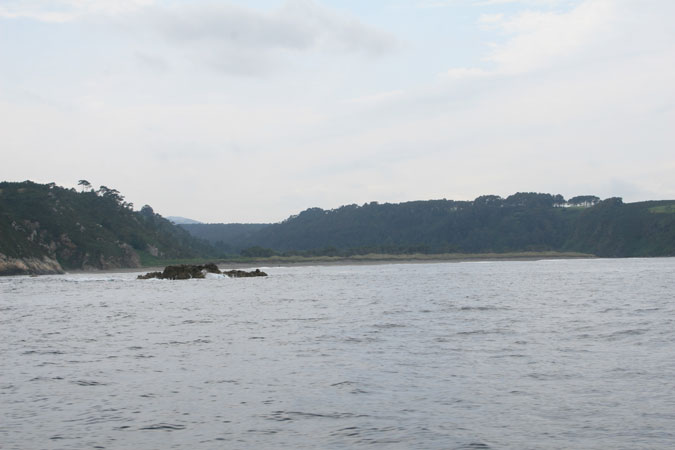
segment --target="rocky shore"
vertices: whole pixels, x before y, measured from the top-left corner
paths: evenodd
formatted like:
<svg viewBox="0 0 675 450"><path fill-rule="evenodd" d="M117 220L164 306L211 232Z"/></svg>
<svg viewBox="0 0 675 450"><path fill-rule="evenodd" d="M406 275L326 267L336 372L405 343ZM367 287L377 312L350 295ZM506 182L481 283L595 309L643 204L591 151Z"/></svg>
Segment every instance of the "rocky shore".
<svg viewBox="0 0 675 450"><path fill-rule="evenodd" d="M20 258L12 258L0 253L0 276L27 275L63 274L65 272L59 262L54 259L45 256L41 258L34 257Z"/></svg>

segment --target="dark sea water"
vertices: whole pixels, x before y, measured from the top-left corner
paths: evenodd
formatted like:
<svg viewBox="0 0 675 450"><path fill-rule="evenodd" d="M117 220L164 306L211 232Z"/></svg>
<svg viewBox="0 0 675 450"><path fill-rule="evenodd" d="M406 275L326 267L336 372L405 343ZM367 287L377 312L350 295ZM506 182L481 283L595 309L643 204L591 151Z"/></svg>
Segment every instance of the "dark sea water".
<svg viewBox="0 0 675 450"><path fill-rule="evenodd" d="M198 449L353 448L436 449L675 449L675 258L660 259L583 260L268 268L269 278L232 279L220 278L186 281L135 280L137 273L0 278L0 449Z"/></svg>

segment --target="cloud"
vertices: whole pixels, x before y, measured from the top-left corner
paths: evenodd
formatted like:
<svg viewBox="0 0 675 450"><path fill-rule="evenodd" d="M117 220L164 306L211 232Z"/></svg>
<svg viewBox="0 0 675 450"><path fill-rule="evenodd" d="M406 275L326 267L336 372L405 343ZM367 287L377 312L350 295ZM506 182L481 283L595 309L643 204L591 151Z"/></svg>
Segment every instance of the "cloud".
<svg viewBox="0 0 675 450"><path fill-rule="evenodd" d="M156 33L173 46L181 46L192 54L197 54L211 66L228 73L246 75L265 73L277 66L285 64L294 56L309 52L321 54L359 54L372 58L388 53L396 47L396 40L393 36L363 24L354 18L340 14L311 0L296 0L287 2L275 10L263 11L226 4L204 3L170 7L153 7L145 10L142 21L150 31Z"/></svg>
<svg viewBox="0 0 675 450"><path fill-rule="evenodd" d="M596 46L609 38L616 12L615 3L608 0L594 0L585 2L568 12L561 13L528 11L520 13L512 17L494 21L493 24L509 37L503 44L493 44L493 51L486 59L496 65L498 71L509 74L521 73L567 62L581 53L597 55L596 48L590 49L589 46Z"/></svg>
<svg viewBox="0 0 675 450"><path fill-rule="evenodd" d="M489 5L512 4L517 4L540 7L550 7L562 5L568 5L574 3L576 3L580 0L474 0L474 3L480 5Z"/></svg>
<svg viewBox="0 0 675 450"><path fill-rule="evenodd" d="M332 207L355 202L440 198L471 199L488 192L506 196L517 191L559 192L566 197L590 193L605 197L619 194L627 201L674 196L672 147L675 118L675 52L675 29L669 24L675 10L672 0L653 0L648 9L638 0L583 0L568 8L535 7L533 2L470 8L477 23L471 34L457 35L461 43L471 41L469 58L458 58L452 45L437 40L438 34L381 19L411 44L398 51L394 37L312 1L288 2L275 9L255 9L218 3L174 2L172 7L155 4L108 16L117 27L37 27L53 33L48 47L38 33L35 44L22 48L20 39L9 40L0 52L9 57L0 72L0 126L5 157L2 170L13 178L75 183L85 171L92 182L116 187L137 204L150 203L157 211L214 221L276 221L309 206ZM424 18L450 22L477 2L457 0L458 9L416 11ZM236 197L226 193L233 186L241 186L248 195ZM397 20L407 20L409 11L396 10ZM475 43L482 38L495 43L491 46ZM438 78L439 67L451 68ZM396 50L390 57L374 58ZM74 42L88 45L70 48Z"/></svg>
<svg viewBox="0 0 675 450"><path fill-rule="evenodd" d="M535 9L527 7L510 13L485 13L478 18L478 23L481 27L497 34L499 38L488 44L489 49L482 59L484 63L475 67L451 67L446 74L450 79L492 76L517 76L540 71L563 70L572 67L583 67L633 53L638 54L647 51L657 51L672 55L672 49L665 48L663 43L673 39L675 35L672 28L664 22L664 17L675 12L675 3L663 0L653 2L654 9L644 9L636 0L584 0L575 4L571 9L551 10L544 8ZM511 0L491 0L491 3L512 3ZM532 1L528 2L513 2L526 4L549 3Z"/></svg>
<svg viewBox="0 0 675 450"><path fill-rule="evenodd" d="M160 73L167 71L170 67L168 63L162 58L144 53L145 52L136 51L134 55L136 59L140 66L151 70L155 72Z"/></svg>
<svg viewBox="0 0 675 450"><path fill-rule="evenodd" d="M427 8L454 7L460 5L486 6L499 5L507 5L511 4L520 5L524 5L534 7L556 7L578 3L580 0L418 0L416 4L418 7Z"/></svg>
<svg viewBox="0 0 675 450"><path fill-rule="evenodd" d="M675 75L675 54L672 50L675 33L669 22L675 3L662 1L647 11L640 2L624 0L587 0L568 11L523 11L490 18L505 39L486 52L486 67L452 68L433 85L407 89L396 95L369 95L364 102L352 102L363 108L344 115L348 121L368 124L356 132L346 131L344 139L335 132L341 122L332 119L324 139L318 139L333 157L326 168L339 161L349 168L348 161L366 162L392 180L388 188L390 193L418 173L426 174L422 182L429 191L445 192L442 196L465 198L491 191L507 194L520 190L560 192L567 196L591 191L603 196L624 195L628 201L673 196L671 149L675 103L672 80ZM310 166L322 164L317 157ZM402 162L389 162L398 155Z"/></svg>
<svg viewBox="0 0 675 450"><path fill-rule="evenodd" d="M459 67L450 69L444 74L450 79L456 79L456 80L468 78L474 78L485 77L490 76L495 74L487 70L478 68L473 68Z"/></svg>
<svg viewBox="0 0 675 450"><path fill-rule="evenodd" d="M152 0L9 0L0 4L0 18L24 18L46 22L96 21L100 24L113 25L127 34L134 33L143 38L137 41L146 47L156 47L155 39L165 44L165 55L158 54L155 50L139 50L140 60L151 65L160 61L166 66L171 55L176 56L176 50L189 60L196 61L225 73L246 76L264 74L291 63L292 59L310 54L322 56L359 55L368 59L380 57L393 51L398 45L395 36L362 23L356 18L326 7L313 0L288 0L275 9L256 9L225 2L199 1L180 3L163 3Z"/></svg>
<svg viewBox="0 0 675 450"><path fill-rule="evenodd" d="M47 22L67 22L93 15L117 15L131 12L153 3L153 0L26 0L4 0L0 6L0 18L24 18Z"/></svg>

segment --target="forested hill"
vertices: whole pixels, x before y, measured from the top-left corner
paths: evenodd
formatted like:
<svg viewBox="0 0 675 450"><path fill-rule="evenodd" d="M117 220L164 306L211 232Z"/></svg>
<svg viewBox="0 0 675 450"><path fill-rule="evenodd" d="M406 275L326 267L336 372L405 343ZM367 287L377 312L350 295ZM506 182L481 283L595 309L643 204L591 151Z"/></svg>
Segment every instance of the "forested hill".
<svg viewBox="0 0 675 450"><path fill-rule="evenodd" d="M602 201L594 196L581 196L566 200L561 195L518 193L508 197L483 196L471 201L434 200L389 204L350 205L331 210L311 208L280 223L267 225L225 224L182 225L193 234L206 239L224 249L250 256L265 256L273 254L344 255L372 253L464 253L542 251L572 251L611 257L646 256L675 256L675 201L646 202L626 204L618 197Z"/></svg>
<svg viewBox="0 0 675 450"><path fill-rule="evenodd" d="M126 202L117 190L102 186L97 190L93 190L87 181L82 180L83 192L62 188L53 184L39 184L28 181L19 183L0 182L0 273L41 273L55 272L61 269L102 269L140 266L142 261L157 258L186 258L210 255L214 251L209 244L192 236L184 230L158 215L147 205L135 212L132 205Z"/></svg>
<svg viewBox="0 0 675 450"><path fill-rule="evenodd" d="M560 195L520 193L507 197L483 196L471 201L434 200L389 204L348 205L332 210L310 208L277 224L193 224L177 226L157 214L147 205L136 212L117 190L102 186L96 191L83 179L82 190L67 189L50 184L0 182L0 274L23 273L51 273L66 269L102 269L138 266L167 259L206 258L228 255L267 256L276 254L325 255L345 256L370 253L491 253L537 251L573 251L611 257L649 256L675 256L675 201L656 201L625 204L620 198L600 199L593 196L581 196L566 200Z"/></svg>

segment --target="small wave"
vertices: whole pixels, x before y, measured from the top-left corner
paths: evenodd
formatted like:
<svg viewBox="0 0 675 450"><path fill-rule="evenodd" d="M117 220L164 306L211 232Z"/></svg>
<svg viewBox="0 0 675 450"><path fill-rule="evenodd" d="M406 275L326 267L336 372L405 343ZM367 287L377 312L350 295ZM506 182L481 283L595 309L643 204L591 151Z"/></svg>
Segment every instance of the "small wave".
<svg viewBox="0 0 675 450"><path fill-rule="evenodd" d="M90 380L77 380L70 382L81 386L93 386L106 385L106 383Z"/></svg>
<svg viewBox="0 0 675 450"><path fill-rule="evenodd" d="M381 324L377 324L373 325L373 327L382 329L395 328L402 328L406 327L406 325L393 323L383 323Z"/></svg>
<svg viewBox="0 0 675 450"><path fill-rule="evenodd" d="M403 441L399 436L406 431L403 427L395 426L376 427L364 428L356 426L349 426L331 432L331 436L348 438L354 442L360 444L376 445L379 444L401 444Z"/></svg>
<svg viewBox="0 0 675 450"><path fill-rule="evenodd" d="M129 277L115 276L94 276L88 275L86 276L65 276L58 279L58 281L65 283L81 283L104 282L115 282L126 281L130 279Z"/></svg>
<svg viewBox="0 0 675 450"><path fill-rule="evenodd" d="M512 354L494 355L489 358L491 358L495 359L506 358L521 358L526 357L529 355L521 354L514 353Z"/></svg>
<svg viewBox="0 0 675 450"><path fill-rule="evenodd" d="M29 382L42 381L46 381L51 379L47 377L35 377L30 379L29 378Z"/></svg>
<svg viewBox="0 0 675 450"><path fill-rule="evenodd" d="M609 334L603 335L600 337L610 340L615 340L620 339L625 337L636 336L644 334L648 332L648 329L630 329L624 330L614 332Z"/></svg>
<svg viewBox="0 0 675 450"><path fill-rule="evenodd" d="M348 413L315 413L295 411L273 411L270 415L261 416L268 420L281 421L290 421L300 419L334 419L357 418L369 417L367 415Z"/></svg>
<svg viewBox="0 0 675 450"><path fill-rule="evenodd" d="M348 337L343 339L342 338L342 342L349 343L366 343L379 342L382 340L378 338L368 337L361 338L353 337Z"/></svg>
<svg viewBox="0 0 675 450"><path fill-rule="evenodd" d="M206 384L233 384L237 385L241 383L237 380L229 379L223 379L221 380L208 380L203 383Z"/></svg>
<svg viewBox="0 0 675 450"><path fill-rule="evenodd" d="M360 383L350 381L344 381L340 382L329 385L342 390L345 390L351 394L364 394L369 392L356 386Z"/></svg>
<svg viewBox="0 0 675 450"><path fill-rule="evenodd" d="M356 384L356 382L348 381L341 381L343 382L334 383L329 386L333 387L338 386L352 385Z"/></svg>
<svg viewBox="0 0 675 450"><path fill-rule="evenodd" d="M456 333L458 335L475 335L492 334L497 333L496 331L484 330L480 329L482 330L461 331Z"/></svg>
<svg viewBox="0 0 675 450"><path fill-rule="evenodd" d="M276 322L281 322L304 321L313 322L318 321L322 321L329 320L325 317L293 317L289 318L280 318L274 319L271 321Z"/></svg>
<svg viewBox="0 0 675 450"><path fill-rule="evenodd" d="M330 433L333 435L339 435L348 437L352 437L359 436L361 433L360 427L353 426L351 427L347 427L334 431L336 432Z"/></svg>
<svg viewBox="0 0 675 450"><path fill-rule="evenodd" d="M212 343L211 342L211 340L207 339L194 339L196 340L188 341L176 341L162 342L157 344L160 345L167 345L171 346L180 345L204 344Z"/></svg>
<svg viewBox="0 0 675 450"><path fill-rule="evenodd" d="M65 352L58 350L36 351L38 350L29 350L21 353L23 355L31 355L35 354L44 355L61 355L66 354Z"/></svg>
<svg viewBox="0 0 675 450"><path fill-rule="evenodd" d="M436 342L443 343L453 342L454 340L453 338L445 336L441 336L434 338L435 343Z"/></svg>
<svg viewBox="0 0 675 450"><path fill-rule="evenodd" d="M645 308L637 309L633 312L638 313L642 313L659 311L662 309L658 307L654 307L652 308Z"/></svg>
<svg viewBox="0 0 675 450"><path fill-rule="evenodd" d="M174 431L183 430L187 427L185 425L165 423L157 423L159 424L154 424L144 427L139 428L139 430L143 430L164 431Z"/></svg>
<svg viewBox="0 0 675 450"><path fill-rule="evenodd" d="M490 311L494 310L505 309L500 307L492 306L464 306L459 308L462 311Z"/></svg>
<svg viewBox="0 0 675 450"><path fill-rule="evenodd" d="M455 450L480 450L482 449L487 450L493 448L488 445L480 442L470 442L472 443L465 444L455 448Z"/></svg>
<svg viewBox="0 0 675 450"><path fill-rule="evenodd" d="M279 430L269 429L250 429L246 431L249 433L256 434L269 435L273 435L279 432Z"/></svg>

